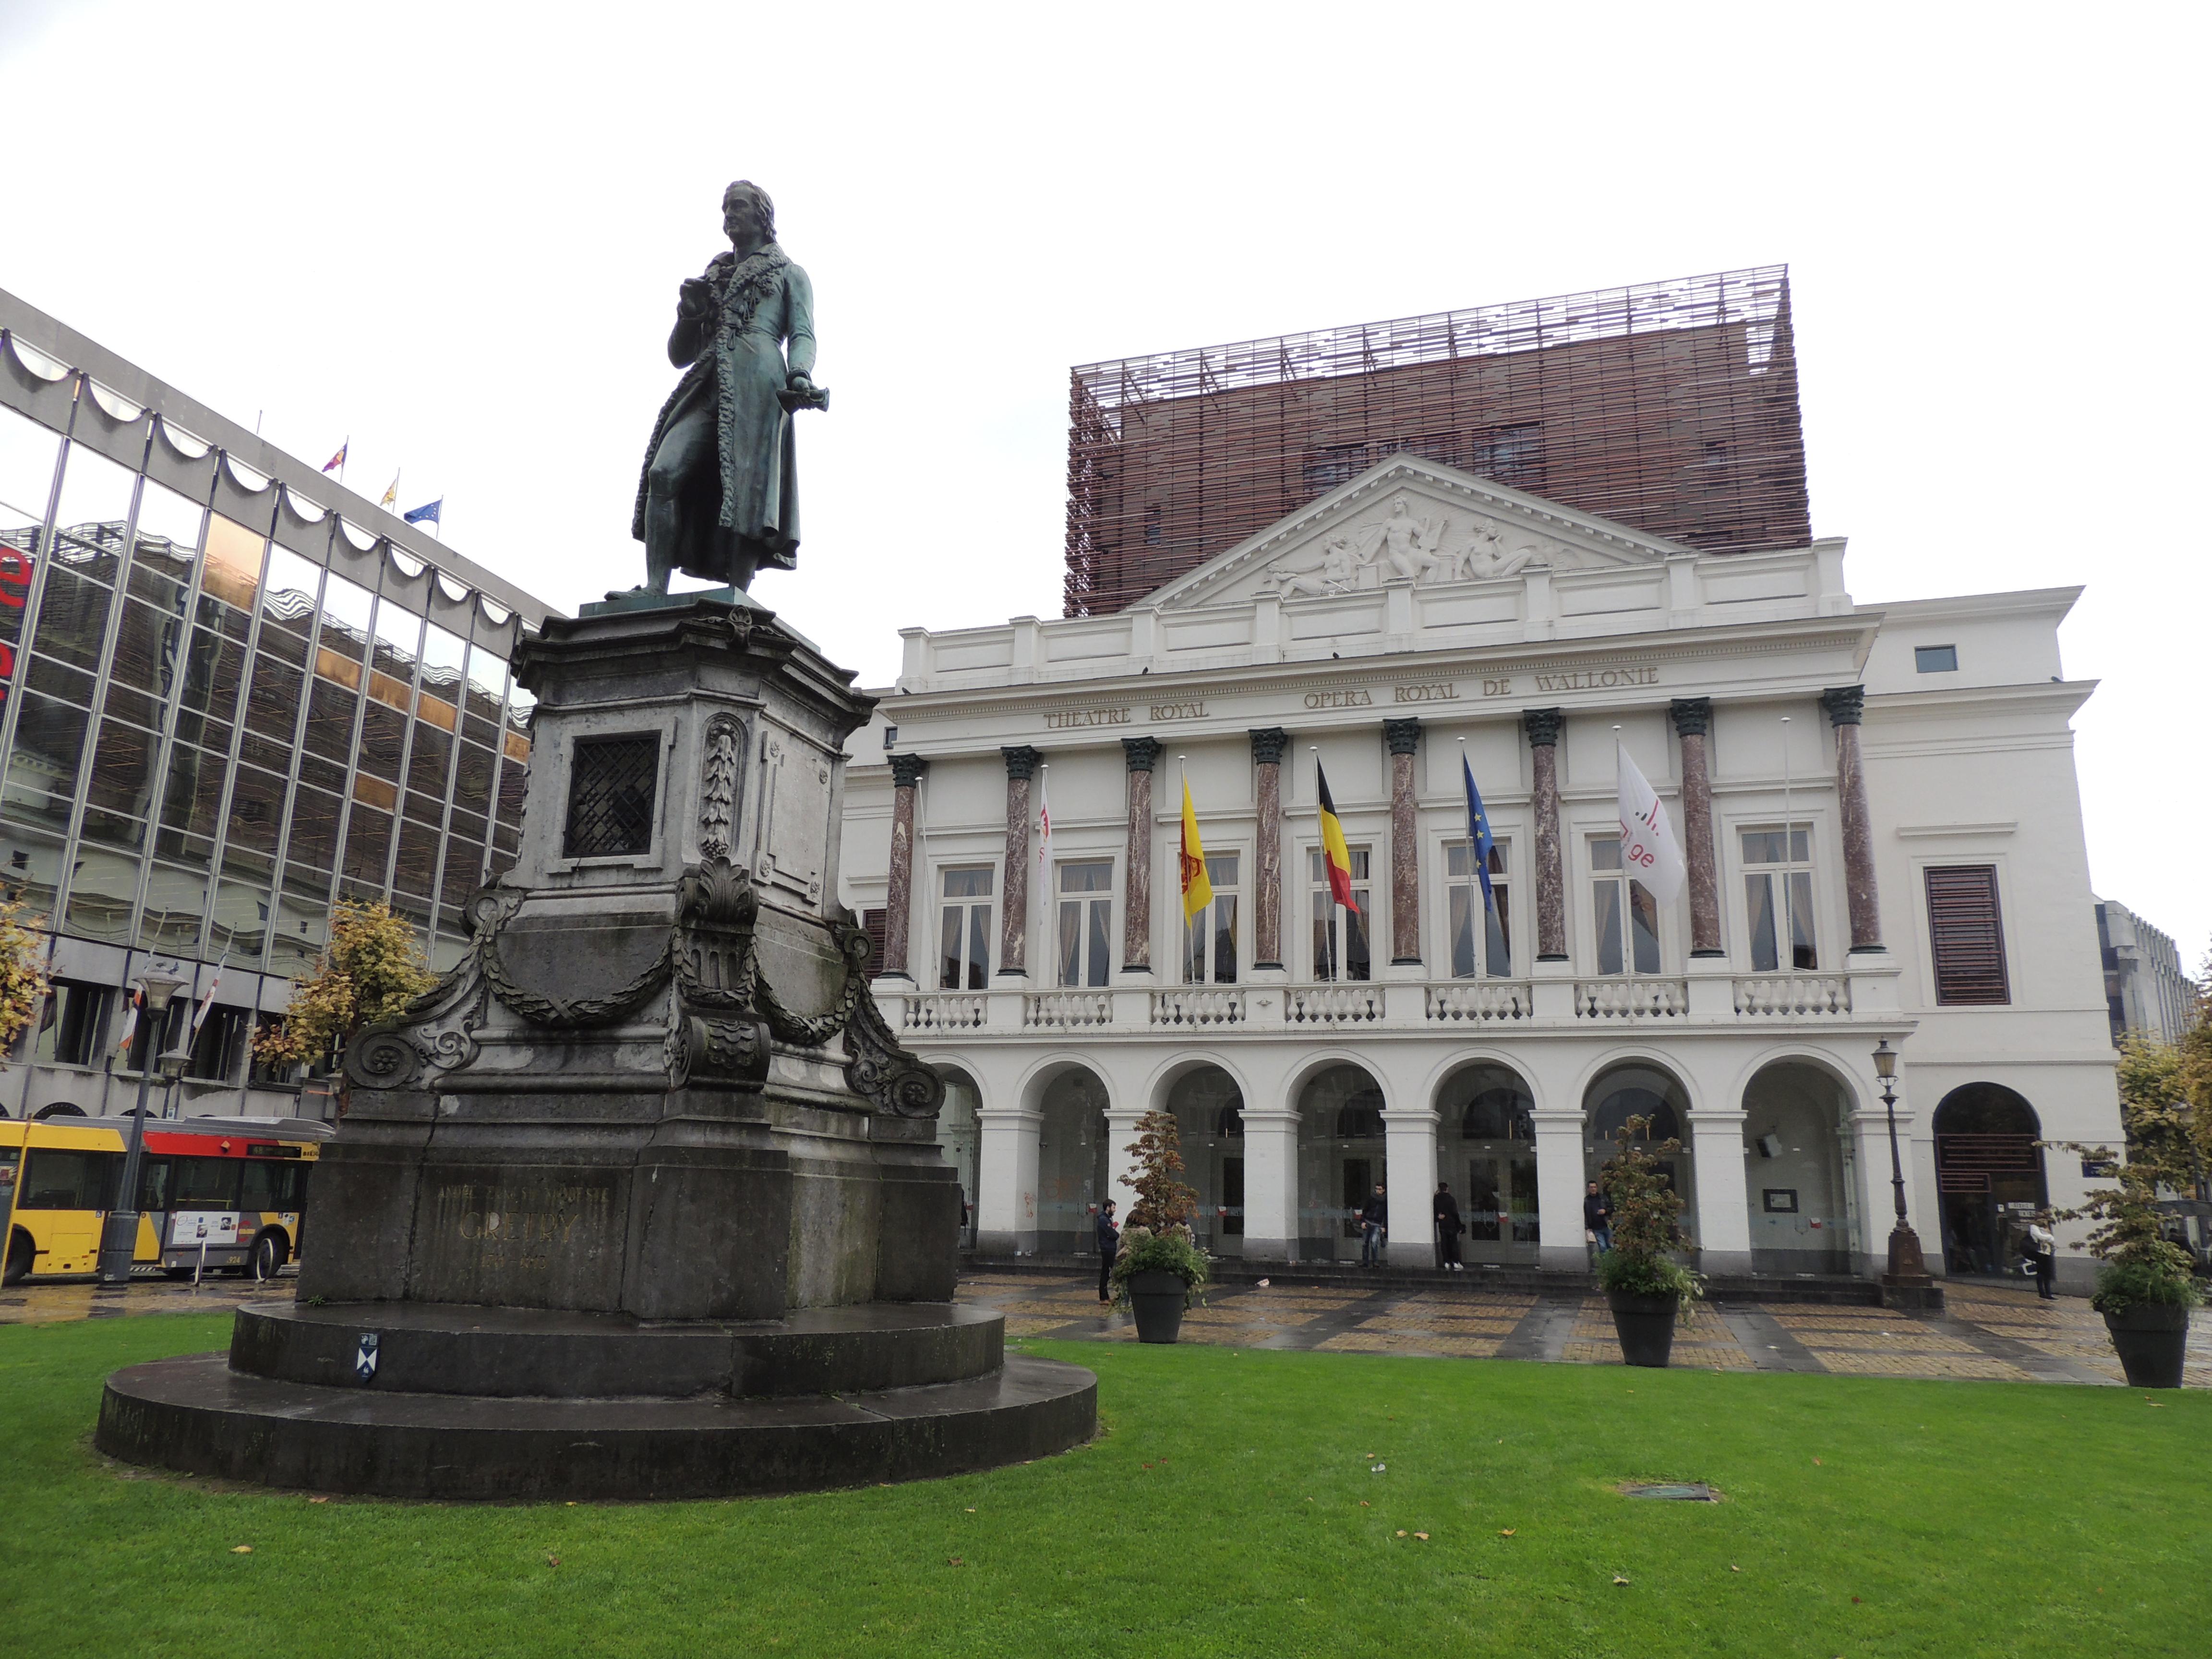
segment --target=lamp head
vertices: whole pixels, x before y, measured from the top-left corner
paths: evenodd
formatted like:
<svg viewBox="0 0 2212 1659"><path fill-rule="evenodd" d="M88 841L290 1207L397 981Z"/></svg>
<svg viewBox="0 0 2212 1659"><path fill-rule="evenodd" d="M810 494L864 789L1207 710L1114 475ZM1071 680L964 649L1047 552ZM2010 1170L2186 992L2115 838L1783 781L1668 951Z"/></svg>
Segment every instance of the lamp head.
<svg viewBox="0 0 2212 1659"><path fill-rule="evenodd" d="M189 1064L191 1057L190 1051L181 1045L161 1054L159 1060L159 1069L165 1081L173 1084L182 1077Z"/></svg>
<svg viewBox="0 0 2212 1659"><path fill-rule="evenodd" d="M152 968L140 976L137 985L143 997L145 1012L149 1018L158 1018L165 1014L177 991L183 988L185 981L161 969Z"/></svg>
<svg viewBox="0 0 2212 1659"><path fill-rule="evenodd" d="M1898 1055L1885 1038L1881 1039L1873 1056L1875 1066L1878 1078L1886 1083L1894 1079Z"/></svg>

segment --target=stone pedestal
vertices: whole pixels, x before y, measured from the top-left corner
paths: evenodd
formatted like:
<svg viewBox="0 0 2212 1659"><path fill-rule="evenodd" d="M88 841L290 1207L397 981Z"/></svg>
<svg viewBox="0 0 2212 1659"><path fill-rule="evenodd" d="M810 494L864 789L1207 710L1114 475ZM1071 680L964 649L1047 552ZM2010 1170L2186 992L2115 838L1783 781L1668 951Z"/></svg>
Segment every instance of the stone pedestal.
<svg viewBox="0 0 2212 1659"><path fill-rule="evenodd" d="M934 1141L943 1084L894 1040L866 987L866 937L836 900L844 743L872 703L771 611L731 592L586 606L580 619L555 619L517 655L517 677L538 696L519 866L472 902L471 954L396 1023L358 1036L346 1056L349 1109L319 1165L298 1288L303 1305L329 1308L364 1357L354 1370L261 1365L273 1339L239 1341L222 1376L142 1366L112 1381L99 1442L114 1455L229 1475L395 1494L637 1496L835 1484L878 1466L940 1474L825 1420L812 1464L803 1434L747 1476L739 1439L701 1439L696 1459L641 1449L549 1486L532 1462L532 1434L602 1434L588 1376L619 1377L622 1395L665 1402L654 1445L682 1442L696 1366L668 1356L726 1346L733 1321L770 1328L833 1316L860 1322L820 1391L860 1394L898 1370L905 1332L943 1326L957 1281L959 1190ZM553 1378L524 1433L503 1434L470 1364L442 1371L427 1357L452 1328L502 1332L511 1370ZM954 1343L928 1387L961 1388L1002 1373L995 1339ZM975 1468L982 1422L935 1431ZM564 1370L547 1357L590 1338L593 1364ZM740 1365L722 1390L740 1403L758 1393ZM998 1410L970 1387L946 1411Z"/></svg>

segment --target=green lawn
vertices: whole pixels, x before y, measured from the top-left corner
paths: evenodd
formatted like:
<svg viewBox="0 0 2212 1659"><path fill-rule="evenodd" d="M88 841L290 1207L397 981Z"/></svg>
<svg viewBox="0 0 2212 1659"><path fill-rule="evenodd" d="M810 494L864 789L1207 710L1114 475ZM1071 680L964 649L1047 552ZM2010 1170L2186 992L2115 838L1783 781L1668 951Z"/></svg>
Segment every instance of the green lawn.
<svg viewBox="0 0 2212 1659"><path fill-rule="evenodd" d="M149 1317L0 1330L1 1647L32 1659L93 1651L254 1655L636 1655L1278 1656L1394 1659L1419 1652L1548 1655L2203 1655L2212 1640L2202 1492L2212 1396L2030 1385L1918 1382L1083 1344L1030 1345L1098 1370L1105 1435L1068 1456L943 1482L775 1500L630 1506L447 1507L217 1491L110 1468L88 1447L100 1378L118 1364L223 1345L227 1316ZM1630 1478L1707 1479L1729 1496L1720 1505L1626 1501L1613 1488Z"/></svg>

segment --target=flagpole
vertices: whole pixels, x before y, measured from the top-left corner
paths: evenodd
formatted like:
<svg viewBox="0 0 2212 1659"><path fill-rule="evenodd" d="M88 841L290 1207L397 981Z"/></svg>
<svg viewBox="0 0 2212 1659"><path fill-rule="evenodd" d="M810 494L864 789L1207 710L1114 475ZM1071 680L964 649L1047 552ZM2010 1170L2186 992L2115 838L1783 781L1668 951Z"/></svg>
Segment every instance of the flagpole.
<svg viewBox="0 0 2212 1659"><path fill-rule="evenodd" d="M349 433L345 438L342 445L338 473L338 481L343 489L346 471L349 459Z"/></svg>

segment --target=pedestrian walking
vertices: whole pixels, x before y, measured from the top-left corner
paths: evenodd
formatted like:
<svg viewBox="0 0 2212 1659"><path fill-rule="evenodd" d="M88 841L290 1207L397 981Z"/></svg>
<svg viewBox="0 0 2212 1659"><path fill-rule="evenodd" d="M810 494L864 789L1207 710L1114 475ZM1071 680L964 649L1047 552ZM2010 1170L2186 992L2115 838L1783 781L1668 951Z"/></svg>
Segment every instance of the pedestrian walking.
<svg viewBox="0 0 2212 1659"><path fill-rule="evenodd" d="M1378 1182L1359 1215L1362 1237L1362 1267L1378 1265L1384 1260L1388 1228L1388 1209L1384 1186Z"/></svg>
<svg viewBox="0 0 2212 1659"><path fill-rule="evenodd" d="M2039 1299L2055 1300L2055 1284L2056 1238L2049 1225L2050 1216L2048 1211L2039 1211L2032 1218L2027 1231L2028 1251L2034 1264Z"/></svg>
<svg viewBox="0 0 2212 1659"><path fill-rule="evenodd" d="M1096 1224L1096 1235L1100 1260L1098 1294L1102 1304L1111 1304L1110 1276L1119 1252L1120 1237L1115 1220L1116 1201L1109 1199L1098 1210Z"/></svg>
<svg viewBox="0 0 2212 1659"><path fill-rule="evenodd" d="M1612 1212L1598 1182L1590 1181L1583 1202L1583 1216L1587 1238L1601 1255L1612 1249L1610 1225Z"/></svg>
<svg viewBox="0 0 2212 1659"><path fill-rule="evenodd" d="M1459 1240L1465 1229L1457 1202L1446 1183L1440 1182L1432 1201L1432 1209L1438 1246L1440 1266L1449 1271L1463 1271Z"/></svg>

